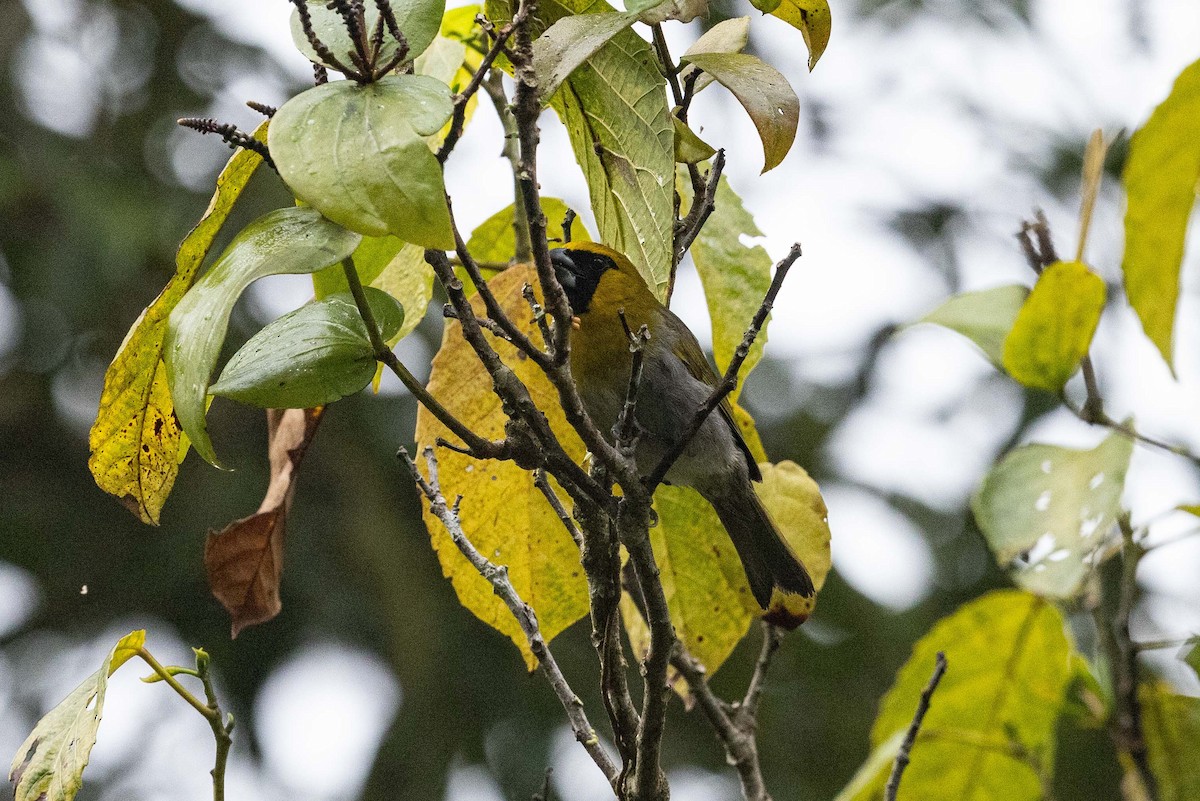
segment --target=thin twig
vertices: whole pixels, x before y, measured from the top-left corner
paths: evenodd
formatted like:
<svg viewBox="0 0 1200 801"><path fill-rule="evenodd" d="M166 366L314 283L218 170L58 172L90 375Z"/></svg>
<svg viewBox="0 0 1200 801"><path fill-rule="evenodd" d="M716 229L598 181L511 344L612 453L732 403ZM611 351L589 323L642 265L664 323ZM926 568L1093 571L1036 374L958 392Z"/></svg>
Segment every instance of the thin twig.
<svg viewBox="0 0 1200 801"><path fill-rule="evenodd" d="M527 283L522 286L522 296L530 307L533 317L534 322L537 326L542 337L544 343L551 343L553 336L550 322L548 318L544 307L537 300L533 288L530 284Z"/></svg>
<svg viewBox="0 0 1200 801"><path fill-rule="evenodd" d="M651 493L661 483L672 466L684 452L692 439L708 417L736 387L739 372L753 344L772 309L774 301L790 268L801 255L801 247L798 242L776 266L772 282L758 310L755 314L723 377L706 400L696 412L672 447L664 456L644 483Z"/></svg>
<svg viewBox="0 0 1200 801"><path fill-rule="evenodd" d="M740 704L732 705L719 698L709 686L704 666L680 643L671 663L687 681L690 693L716 733L726 752L727 760L737 771L745 801L771 801L762 772L756 740L758 703L769 666L782 640L783 630L763 621L763 645L744 699Z"/></svg>
<svg viewBox="0 0 1200 801"><path fill-rule="evenodd" d="M389 368L420 403L437 419L465 443L470 453L478 458L509 459L509 444L505 442L493 442L475 433L434 397L399 360L392 349L384 341L371 309L352 257L347 257L342 264L350 291L365 325L376 359Z"/></svg>
<svg viewBox="0 0 1200 801"><path fill-rule="evenodd" d="M944 653L939 651L936 656L936 664L928 684L922 692L916 711L895 758L885 790L884 797L885 801L896 801L902 775L911 760L911 751L915 742L923 720L930 706L932 697L947 669L947 661Z"/></svg>
<svg viewBox="0 0 1200 801"><path fill-rule="evenodd" d="M538 468L533 473L534 486L541 492L577 546L582 550L584 546L584 540L583 535L578 526L550 484L545 470Z"/></svg>
<svg viewBox="0 0 1200 801"><path fill-rule="evenodd" d="M613 434L618 451L632 458L636 450L639 431L636 419L636 410L642 379L645 351L650 341L649 328L644 323L635 334L629 325L623 308L618 310L619 317L626 334L631 358L630 376L623 405L613 429Z"/></svg>
<svg viewBox="0 0 1200 801"><path fill-rule="evenodd" d="M568 208L564 215L561 225L562 233L562 240L564 244L568 244L572 242L573 234L572 229L577 216L576 212L572 208Z"/></svg>
<svg viewBox="0 0 1200 801"><path fill-rule="evenodd" d="M1158 798L1157 780L1151 768L1142 722L1142 707L1138 696L1139 682L1138 650L1131 637L1130 621L1137 594L1137 568L1144 551L1136 541L1128 516L1122 515L1117 521L1122 534L1121 579L1116 619L1112 622L1118 645L1117 662L1114 666L1115 671L1116 722L1121 741L1119 746L1126 750L1151 801Z"/></svg>
<svg viewBox="0 0 1200 801"><path fill-rule="evenodd" d="M508 334L493 320L476 316L475 320L478 325L488 331L495 336L509 342L512 341ZM454 307L449 304L443 304L443 317L447 319L458 319L458 314Z"/></svg>
<svg viewBox="0 0 1200 801"><path fill-rule="evenodd" d="M681 228L675 239L676 262L680 262L690 248L708 220L717 205L715 200L720 180L725 164L725 154L723 149L718 150L706 179L702 184L703 192L695 195L687 215L681 222Z"/></svg>
<svg viewBox="0 0 1200 801"><path fill-rule="evenodd" d="M518 622L543 674L562 704L576 737L611 784L619 774L587 717L582 702L569 685L543 637L534 611L520 597L508 576L507 567L494 564L480 553L463 531L458 513L459 497L452 506L448 504L440 489L438 478L438 463L432 447L425 447L424 454L429 478L424 477L405 449L398 451L411 472L419 488L428 501L431 512L440 519L457 548L479 573L487 580Z"/></svg>
<svg viewBox="0 0 1200 801"><path fill-rule="evenodd" d="M503 84L503 76L500 71L493 69L482 87L491 101L504 130L504 143L502 154L509 162L513 178L513 189L514 203L513 226L515 239L514 260L519 263L528 263L532 261L532 249L526 208L522 199L519 174L520 168L519 135L517 123Z"/></svg>
<svg viewBox="0 0 1200 801"><path fill-rule="evenodd" d="M446 137L437 153L438 162L444 164L461 137L464 128L467 104L472 96L480 89L488 75L497 56L504 50L508 40L519 25L523 24L525 9L518 10L512 21L501 27L495 34L495 38L467 86L455 96L451 125Z"/></svg>

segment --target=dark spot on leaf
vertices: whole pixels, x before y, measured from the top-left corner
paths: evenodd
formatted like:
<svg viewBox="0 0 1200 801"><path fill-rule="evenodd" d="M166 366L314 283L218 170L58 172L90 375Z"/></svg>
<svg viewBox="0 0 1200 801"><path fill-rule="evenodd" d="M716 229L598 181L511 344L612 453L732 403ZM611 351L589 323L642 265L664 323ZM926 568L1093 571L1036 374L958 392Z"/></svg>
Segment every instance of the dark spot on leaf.
<svg viewBox="0 0 1200 801"><path fill-rule="evenodd" d="M161 434L164 423L164 421L161 417L157 417L155 421L154 428L154 437L161 437Z"/></svg>
<svg viewBox="0 0 1200 801"><path fill-rule="evenodd" d="M148 454L150 451L149 447L147 444L143 444L141 448L143 452Z"/></svg>

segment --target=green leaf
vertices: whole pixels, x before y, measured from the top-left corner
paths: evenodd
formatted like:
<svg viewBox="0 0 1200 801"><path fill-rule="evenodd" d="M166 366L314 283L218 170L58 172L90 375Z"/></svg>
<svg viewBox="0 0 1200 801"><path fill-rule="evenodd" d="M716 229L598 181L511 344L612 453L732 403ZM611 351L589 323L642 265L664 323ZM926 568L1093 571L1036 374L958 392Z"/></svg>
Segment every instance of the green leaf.
<svg viewBox="0 0 1200 801"><path fill-rule="evenodd" d="M1139 693L1142 706L1144 734L1149 755L1151 769L1158 783L1158 801L1193 801L1200 797L1200 738L1200 699L1172 694L1160 683L1142 685Z"/></svg>
<svg viewBox="0 0 1200 801"><path fill-rule="evenodd" d="M655 492L655 506L660 522L649 533L676 632L694 657L702 661L710 675L718 670L744 636L754 618L763 614L752 596L735 549L711 506L694 489L665 485ZM778 464L760 463L764 481L755 489L784 538L807 567L817 589L821 588L830 568L830 536L825 505L817 485L800 466L787 460ZM624 619L636 652L643 656L649 641L648 630L632 602L625 600ZM809 616L816 599L791 596L785 601L778 593L775 598L796 620ZM673 685L683 694L684 686L680 677L673 677Z"/></svg>
<svg viewBox="0 0 1200 801"><path fill-rule="evenodd" d="M179 422L200 455L212 464L219 466L205 423L208 384L226 335L230 311L245 288L259 278L280 273L313 273L350 255L362 238L324 218L314 208L292 207L270 212L251 223L239 233L217 261L180 301L170 316L164 343L164 353L167 377Z"/></svg>
<svg viewBox="0 0 1200 801"><path fill-rule="evenodd" d="M627 255L660 298L664 298L672 264L674 139L663 79L650 44L629 29L619 33L576 70L550 101L566 127L572 147L587 182L592 208L599 230L599 240ZM603 0L545 0L539 4L539 16L548 24L575 13L613 11ZM491 20L511 19L512 6L506 0L493 0L486 7Z"/></svg>
<svg viewBox="0 0 1200 801"><path fill-rule="evenodd" d="M322 300L314 301L276 320L259 331L231 358L210 393L264 408L311 408L328 404L359 391L370 383L376 372L376 359L367 331L353 298L349 293L339 293ZM366 296L384 339L394 336L405 322L404 309L387 293L367 286Z"/></svg>
<svg viewBox="0 0 1200 801"><path fill-rule="evenodd" d="M139 630L126 634L106 656L99 669L41 719L17 752L11 765L9 779L14 785L14 801L71 801L82 787L82 775L95 742L102 714L108 677L145 645L145 630Z"/></svg>
<svg viewBox="0 0 1200 801"><path fill-rule="evenodd" d="M905 731L898 731L882 743L873 748L867 760L833 801L863 801L882 797L883 782L889 774L905 737Z"/></svg>
<svg viewBox="0 0 1200 801"><path fill-rule="evenodd" d="M410 62L425 51L438 31L445 8L445 0L390 0L399 28L403 33L409 49L404 63ZM316 35L345 66L353 67L348 55L354 48L341 16L334 10L327 8L327 0L307 0L308 9ZM298 12L293 8L290 22L292 38L296 46L310 61L321 64L321 60L312 48L302 28ZM397 53L399 45L390 35L386 35L381 49L377 56L377 64L385 64ZM365 2L364 7L367 32L373 31L379 20L379 10L373 2Z"/></svg>
<svg viewBox="0 0 1200 801"><path fill-rule="evenodd" d="M1052 598L1069 598L1078 594L1090 572L1113 544L1112 530L1121 510L1120 502L1132 450L1132 440L1115 432L1090 451L1036 444L1014 449L988 474L972 503L976 521L1002 567L1013 569L1016 582L1030 591Z"/></svg>
<svg viewBox="0 0 1200 801"><path fill-rule="evenodd" d="M313 88L289 100L273 117L269 138L270 152L282 177L296 196L338 224L367 236L393 235L405 241L431 248L452 249L454 245L441 168L424 138L437 132L452 115L450 89L443 83L427 76L401 75L363 86L351 81L337 81Z"/></svg>
<svg viewBox="0 0 1200 801"><path fill-rule="evenodd" d="M721 21L706 31L685 51L683 58L706 53L738 53L748 45L750 17L744 16ZM713 82L712 76L703 73L695 80L694 91L698 92ZM685 81L692 73L697 72L697 68L686 63L680 74L681 81Z"/></svg>
<svg viewBox="0 0 1200 801"><path fill-rule="evenodd" d="M1089 347L1105 305L1106 291L1104 281L1080 262L1057 262L1046 268L1019 312L1012 328L1004 341L1003 366L1012 377L1024 385L1058 393L1078 368Z"/></svg>
<svg viewBox="0 0 1200 801"><path fill-rule="evenodd" d="M432 298L434 277L432 269L424 259L424 249L389 237L365 237L352 255L360 280L364 285L381 290L392 296L406 310L403 325L387 341L391 347L410 333L419 325ZM316 299L321 299L336 293L349 291L343 267L338 263L313 275Z"/></svg>
<svg viewBox="0 0 1200 801"><path fill-rule="evenodd" d="M1184 661L1196 674L1200 679L1200 641L1190 647L1186 651L1182 656Z"/></svg>
<svg viewBox="0 0 1200 801"><path fill-rule="evenodd" d="M1060 613L1051 605L1033 595L1016 591L995 591L967 604L943 620L915 645L913 655L899 672L893 686L883 700L870 737L874 751L868 765L876 772L872 778L861 773L854 781L854 792L838 795L838 801L880 800L890 770L895 738L907 730L940 650L945 653L949 667L935 693L903 780L901 798L955 799L959 801L1041 801L1043 785L1037 766L1048 772L1054 764L1055 728L1072 674L1071 649Z"/></svg>
<svg viewBox="0 0 1200 801"><path fill-rule="evenodd" d="M769 8L754 2L755 6L766 13L770 13L790 24L801 32L809 52L808 66L811 71L823 54L828 44L831 33L831 8L826 0L768 0Z"/></svg>
<svg viewBox="0 0 1200 801"><path fill-rule="evenodd" d="M1173 369L1173 344L1174 324L1180 284L1180 274L1189 219L1196 201L1197 183L1200 178L1200 61L1196 61L1181 73L1167 99L1157 107L1145 125L1133 135L1123 177L1127 193L1125 224L1126 243L1123 264L1127 295L1147 334Z"/></svg>
<svg viewBox="0 0 1200 801"><path fill-rule="evenodd" d="M672 115L672 121L675 133L674 152L676 162L686 164L694 164L705 161L712 157L716 151L699 137L688 125Z"/></svg>
<svg viewBox="0 0 1200 801"><path fill-rule="evenodd" d="M717 189L715 208L693 245L690 252L703 286L712 327L713 353L719 372L727 369L770 285L772 260L761 245L748 246L741 241L741 236L762 237L763 233L723 175ZM761 359L770 321L769 317L747 356L739 376L739 385L731 396L735 402L745 379ZM690 182L681 176L678 189L689 205L692 201Z"/></svg>
<svg viewBox="0 0 1200 801"><path fill-rule="evenodd" d="M547 102L557 91L563 82L580 66L619 33L637 21L638 11L608 12L561 17L533 42L533 63L543 102Z"/></svg>
<svg viewBox="0 0 1200 801"><path fill-rule="evenodd" d="M1006 285L985 290L964 293L951 297L936 309L920 319L916 323L932 323L949 329L964 336L974 343L997 368L1003 369L1003 351L1005 339L1011 330L1021 309L1031 292L1027 287L1020 285Z"/></svg>
<svg viewBox="0 0 1200 801"><path fill-rule="evenodd" d="M765 162L762 172L768 171L781 163L794 142L799 120L799 100L785 77L774 68L754 56L742 53L701 53L683 57L685 61L710 75L734 94L754 123L763 145Z"/></svg>
<svg viewBox="0 0 1200 801"><path fill-rule="evenodd" d="M203 216L181 243L176 258L177 272L131 328L106 373L97 417L89 435L90 455L88 465L100 489L115 496L145 523L158 524L160 512L171 490L188 443L176 419L162 356L168 316L191 286L217 234L263 159L253 150L241 149L234 153L216 180L216 189ZM254 138L265 142L268 123L264 121L254 133Z"/></svg>

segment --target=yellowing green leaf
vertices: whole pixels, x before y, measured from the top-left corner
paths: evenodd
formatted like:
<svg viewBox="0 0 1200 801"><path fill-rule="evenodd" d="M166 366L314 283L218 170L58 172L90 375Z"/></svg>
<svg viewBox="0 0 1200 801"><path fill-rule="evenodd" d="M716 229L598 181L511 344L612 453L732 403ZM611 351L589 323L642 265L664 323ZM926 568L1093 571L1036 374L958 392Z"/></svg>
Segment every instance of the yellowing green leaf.
<svg viewBox="0 0 1200 801"><path fill-rule="evenodd" d="M219 465L205 423L209 381L223 345L232 308L244 289L260 277L284 273L312 273L348 257L360 242L359 236L331 222L310 207L290 207L270 212L246 226L207 272L178 303L170 315L163 347L167 378L179 423L200 455L214 465Z"/></svg>
<svg viewBox="0 0 1200 801"><path fill-rule="evenodd" d="M749 17L743 16L719 22L703 33L685 52L683 56L685 60L690 56L706 53L730 53L739 52L745 48L749 39ZM694 82L694 91L698 92L713 82L709 74L701 74ZM680 73L680 80L685 81L693 73L697 71L696 67L686 64Z"/></svg>
<svg viewBox="0 0 1200 801"><path fill-rule="evenodd" d="M629 29L619 33L575 71L550 102L567 129L572 148L584 174L601 241L626 254L662 299L665 294L672 262L674 135L662 77L650 44ZM539 4L539 15L546 25L571 14L614 10L602 0L545 0ZM489 19L511 19L512 5L505 0L493 0L486 6Z"/></svg>
<svg viewBox="0 0 1200 801"><path fill-rule="evenodd" d="M1087 576L1113 543L1112 529L1121 510L1120 502L1133 445L1130 439L1114 432L1092 450L1079 450L1047 445L1029 445L1013 450L988 474L973 502L975 518L1001 566L1012 570L1017 583L1036 594L1057 598L1071 598L1081 590Z"/></svg>
<svg viewBox="0 0 1200 801"><path fill-rule="evenodd" d="M1158 782L1158 801L1193 801L1200 796L1200 727L1200 699L1173 694L1160 683L1143 684L1139 694L1142 705L1144 733L1152 771Z"/></svg>
<svg viewBox="0 0 1200 801"><path fill-rule="evenodd" d="M1080 262L1058 262L1046 268L1018 314L1015 323L1004 341L1003 366L1012 377L1027 386L1058 393L1078 368L1089 347L1105 304L1106 292L1104 281Z"/></svg>
<svg viewBox="0 0 1200 801"><path fill-rule="evenodd" d="M217 234L249 180L263 160L256 152L239 148L217 178L216 189L204 215L181 244L176 257L177 271L159 295L134 323L108 369L96 419L89 436L90 457L88 465L99 487L119 499L144 522L158 525L160 512L172 487L187 444L176 419L162 359L163 342L169 314L190 287ZM260 141L265 141L268 122L264 122L253 134Z"/></svg>
<svg viewBox="0 0 1200 801"><path fill-rule="evenodd" d="M741 53L701 53L683 57L686 62L704 71L732 92L750 117L758 131L764 149L764 173L781 163L794 142L799 120L799 100L787 80L779 71L752 55Z"/></svg>
<svg viewBox="0 0 1200 801"><path fill-rule="evenodd" d="M831 11L827 0L773 0L773 8L763 9L790 24L801 32L809 52L808 66L811 71L825 51L831 35Z"/></svg>
<svg viewBox="0 0 1200 801"><path fill-rule="evenodd" d="M103 660L100 668L40 720L32 732L18 750L11 765L9 779L14 785L14 801L71 801L82 787L82 774L89 760L102 715L108 677L144 645L145 631L140 629L122 638Z"/></svg>
<svg viewBox="0 0 1200 801"><path fill-rule="evenodd" d="M1180 273L1189 219L1196 201L1197 183L1200 178L1200 61L1196 61L1180 74L1170 94L1132 138L1123 177L1128 199L1125 220L1126 243L1123 264L1127 295L1147 334L1169 365L1173 364L1173 332L1180 282Z"/></svg>
<svg viewBox="0 0 1200 801"><path fill-rule="evenodd" d="M411 61L425 51L438 31L445 5L444 0L391 0L390 4L395 15L400 30L404 33L408 51L405 62ZM339 12L327 7L327 0L307 0L308 9L316 35L345 66L352 67L348 54L354 47ZM300 23L298 11L292 10L290 25L294 44L309 60L319 64L321 60L311 46ZM399 45L391 36L386 36L377 58L381 65L397 53ZM363 4L367 32L373 31L379 20L379 10L373 2Z"/></svg>
<svg viewBox="0 0 1200 801"><path fill-rule="evenodd" d="M963 606L920 640L883 701L870 738L876 753L869 764L876 772L873 778L860 774L855 781L856 792L839 796L839 801L880 800L892 763L882 756L890 751L897 735L908 730L921 692L929 680L938 650L944 652L949 666L932 700L903 779L900 798L954 799L958 801L1041 801L1043 785L1032 759L1048 772L1054 764L1055 728L1072 673L1071 649L1059 611L1035 596L1017 591L996 591Z"/></svg>
<svg viewBox="0 0 1200 801"><path fill-rule="evenodd" d="M976 345L996 367L1003 369L1003 351L1005 339L1012 329L1018 315L1030 293L1027 287L1020 285L1007 285L985 290L963 293L952 297L917 322L940 325L964 336Z"/></svg>
<svg viewBox="0 0 1200 801"><path fill-rule="evenodd" d="M477 261L499 264L507 264L515 258L516 240L514 225L514 206L510 205L488 218L473 231L468 242L468 250ZM541 200L543 213L547 220L547 232L550 237L557 238L561 235L561 225L569 208L565 202L557 198L542 196ZM572 241L592 241L589 233L579 220L575 220L572 227Z"/></svg>
<svg viewBox="0 0 1200 801"><path fill-rule="evenodd" d="M521 598L536 611L543 636L548 641L588 612L587 588L576 547L557 516L533 484L531 475L511 462L479 461L447 449L439 449L441 489L449 497L464 496L459 509L463 530L472 543L491 561L508 567L509 577ZM441 348L433 360L428 389L459 419L484 437L503 438L506 419L487 373L463 337L458 321L447 320ZM451 541L440 521L426 509L425 519L436 554L461 603L478 618L513 639L531 669L537 664L511 612ZM557 394L538 367L518 355L508 343L492 338L492 344L527 387L572 456L582 459L585 449L563 417ZM512 318L536 340L540 340L520 288L526 283L537 286L536 273L525 264L503 271L490 283L493 291ZM419 448L434 444L439 436L455 442L456 438L422 407L418 411L415 440ZM475 298L476 314L484 314L482 302Z"/></svg>
<svg viewBox="0 0 1200 801"><path fill-rule="evenodd" d="M287 102L274 116L268 139L271 153L282 178L297 197L336 223L366 236L392 235L423 247L452 249L454 245L441 167L424 138L438 132L453 113L449 86L426 76L400 74L362 87L352 81L337 81L310 89Z"/></svg>
<svg viewBox="0 0 1200 801"><path fill-rule="evenodd" d="M655 492L655 506L660 523L650 530L650 536L676 632L692 654L704 664L710 674L718 670L747 631L753 619L762 614L750 590L734 547L713 509L694 489L664 485ZM787 461L775 465L762 462L763 481L755 490L788 544L808 569L818 590L823 584L830 567L830 539L825 507L816 483L797 464ZM627 599L623 615L636 651L643 654L648 643L648 632L635 607ZM815 600L790 596L785 605L790 615L803 617L811 613ZM682 692L685 686L676 676L672 684ZM777 594L776 602L785 603Z"/></svg>
<svg viewBox="0 0 1200 801"><path fill-rule="evenodd" d="M676 162L684 164L694 164L705 161L712 157L716 151L699 137L688 125L672 115L672 121L675 133L674 153Z"/></svg>

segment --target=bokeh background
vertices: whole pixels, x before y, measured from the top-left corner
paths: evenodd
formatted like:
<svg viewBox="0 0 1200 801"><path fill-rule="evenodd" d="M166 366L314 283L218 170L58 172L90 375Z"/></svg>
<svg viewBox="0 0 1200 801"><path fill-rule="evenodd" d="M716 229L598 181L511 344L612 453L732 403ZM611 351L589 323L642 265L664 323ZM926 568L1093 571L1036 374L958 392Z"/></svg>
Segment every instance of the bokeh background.
<svg viewBox="0 0 1200 801"><path fill-rule="evenodd" d="M12 754L38 717L92 670L118 635L145 626L161 659L188 662L192 644L212 652L223 695L239 720L228 795L234 799L529 799L551 766L556 797L577 801L606 797L603 782L563 725L560 708L540 678L525 675L515 648L459 608L431 553L411 487L392 454L412 433L414 402L394 385L344 401L330 411L304 467L287 543L282 616L231 641L225 614L207 592L201 561L203 534L255 509L266 481L262 414L218 401L211 416L217 444L237 472L220 473L189 457L158 529L143 526L95 487L86 469L87 439L105 367L130 324L172 273L174 246L202 211L227 151L220 142L175 127L178 116L201 115L253 126L245 99L278 104L307 85L310 69L289 43L286 0L0 0L0 757ZM728 176L754 214L775 257L799 238L806 252L778 302L766 355L744 395L773 459L796 459L821 481L830 510L835 568L813 620L785 642L765 694L759 738L769 783L778 800L831 798L863 760L876 704L916 638L961 603L1004 583L966 511L971 492L1002 449L1029 440L1086 446L1102 435L996 373L964 339L926 326L904 328L951 293L1030 279L1011 235L1035 206L1046 210L1063 252L1073 252L1081 151L1091 129L1129 133L1167 93L1175 74L1200 55L1200 8L1188 0L835 0L833 42L812 75L798 34L776 19L754 17L751 47L790 76L804 110L797 145L782 166L760 179L761 153L751 124L719 86L702 93L693 112L709 142L729 149ZM1134 414L1142 430L1200 449L1200 309L1194 248L1185 277L1174 382L1117 292L1121 243L1121 191L1111 179L1102 193L1089 259L1115 290L1095 347L1103 392L1114 417ZM144 687L124 671L116 677L81 799L186 799L209 798L210 737L204 722L162 687ZM1145 559L1135 636L1166 637L1200 632L1200 537L1184 537ZM511 201L498 124L483 105L448 168L460 221L471 227ZM1151 524L1154 543L1186 535L1192 525L1172 507L1200 500L1200 474L1184 460L1138 450L1125 497L1137 522ZM738 788L706 723L673 704L667 756L676 799L735 799ZM1117 798L1111 755L1100 733L1063 733L1058 798ZM234 339L306 300L311 287L301 278L261 281L236 311ZM586 212L586 192L557 120L545 118L543 189ZM594 684L593 653L578 625L554 644L577 690ZM230 227L289 201L279 182L261 174ZM424 374L441 330L436 311L400 349L405 362ZM728 695L740 694L758 645L755 631L713 682ZM693 272L684 273L675 308L707 339L702 292ZM1182 693L1198 694L1200 686L1164 652L1152 662ZM716 17L753 13L746 3L718 0ZM678 49L700 33L698 23L670 32ZM1119 141L1109 166L1115 178L1124 149Z"/></svg>

